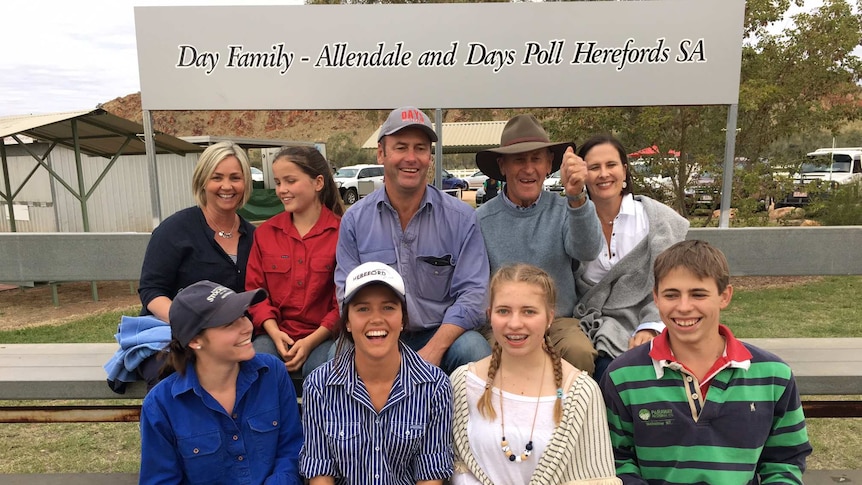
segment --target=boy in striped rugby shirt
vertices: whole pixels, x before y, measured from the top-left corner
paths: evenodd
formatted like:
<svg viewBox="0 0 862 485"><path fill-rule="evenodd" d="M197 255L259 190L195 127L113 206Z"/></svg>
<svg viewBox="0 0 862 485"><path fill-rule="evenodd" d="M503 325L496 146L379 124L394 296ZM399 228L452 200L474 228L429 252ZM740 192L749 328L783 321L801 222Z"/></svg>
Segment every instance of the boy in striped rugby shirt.
<svg viewBox="0 0 862 485"><path fill-rule="evenodd" d="M618 476L627 484L719 484L723 485L769 483L801 484L806 458L811 452L799 395L790 367L773 354L735 339L730 330L719 323L720 311L728 306L732 296L727 262L722 252L704 241L688 240L676 244L657 256L654 267L655 281L653 295L666 330L650 343L636 347L614 360L601 382L606 405Z"/></svg>

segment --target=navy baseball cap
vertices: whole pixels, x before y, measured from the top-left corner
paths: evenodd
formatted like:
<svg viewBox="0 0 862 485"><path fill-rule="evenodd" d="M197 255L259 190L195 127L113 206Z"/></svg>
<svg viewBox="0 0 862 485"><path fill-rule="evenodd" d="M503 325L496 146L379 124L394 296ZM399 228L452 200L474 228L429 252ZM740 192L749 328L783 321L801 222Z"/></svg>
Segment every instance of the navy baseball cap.
<svg viewBox="0 0 862 485"><path fill-rule="evenodd" d="M173 300L169 312L169 317L172 335L184 348L197 335L205 329L222 326L232 322L243 315L249 306L264 300L267 295L265 290L259 289L238 293L229 288L204 279L181 290Z"/></svg>
<svg viewBox="0 0 862 485"><path fill-rule="evenodd" d="M421 129L429 137L432 142L437 142L438 138L436 133L433 128L429 117L423 112L417 108L412 106L407 106L393 110L389 115L387 119L381 127L378 136L378 143L385 136L391 135L403 129L410 127Z"/></svg>

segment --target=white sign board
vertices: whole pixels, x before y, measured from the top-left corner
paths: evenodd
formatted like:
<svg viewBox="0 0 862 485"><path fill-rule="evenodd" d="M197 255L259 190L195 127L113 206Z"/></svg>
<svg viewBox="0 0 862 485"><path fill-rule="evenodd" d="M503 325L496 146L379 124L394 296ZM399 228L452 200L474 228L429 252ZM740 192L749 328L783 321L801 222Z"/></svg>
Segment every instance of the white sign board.
<svg viewBox="0 0 862 485"><path fill-rule="evenodd" d="M498 108L734 104L738 99L745 0L449 4L183 7L135 7L135 14L143 109L155 110L200 109L390 109L403 104L439 108Z"/></svg>

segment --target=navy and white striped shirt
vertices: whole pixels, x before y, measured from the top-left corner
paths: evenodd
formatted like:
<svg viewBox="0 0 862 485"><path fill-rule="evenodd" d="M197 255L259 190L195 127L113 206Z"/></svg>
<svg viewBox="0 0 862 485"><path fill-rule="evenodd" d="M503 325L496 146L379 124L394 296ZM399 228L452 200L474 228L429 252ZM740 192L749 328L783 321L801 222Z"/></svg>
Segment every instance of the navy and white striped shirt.
<svg viewBox="0 0 862 485"><path fill-rule="evenodd" d="M452 391L450 381L443 371L421 359L414 351L399 342L401 365L386 403L379 413L375 410L366 387L356 373L353 347L330 363L314 370L305 380L303 386L303 428L306 439L300 455L300 472L306 477L333 476L336 484L414 484L418 481L446 479L453 474L452 421Z"/></svg>

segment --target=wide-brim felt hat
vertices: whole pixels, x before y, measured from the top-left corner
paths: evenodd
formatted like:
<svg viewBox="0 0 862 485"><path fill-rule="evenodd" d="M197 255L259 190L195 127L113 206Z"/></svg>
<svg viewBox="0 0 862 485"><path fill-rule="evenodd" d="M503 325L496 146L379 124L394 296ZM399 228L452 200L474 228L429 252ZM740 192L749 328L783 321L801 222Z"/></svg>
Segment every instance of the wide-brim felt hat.
<svg viewBox="0 0 862 485"><path fill-rule="evenodd" d="M476 154L476 162L477 168L489 177L498 180L504 180L497 161L501 155L522 153L548 147L554 155L551 168L551 172L559 170L561 166L564 153L569 146L575 149L575 144L570 142L551 142L546 132L537 119L533 115L526 114L516 116L509 120L505 126L501 135L501 147L481 151Z"/></svg>

